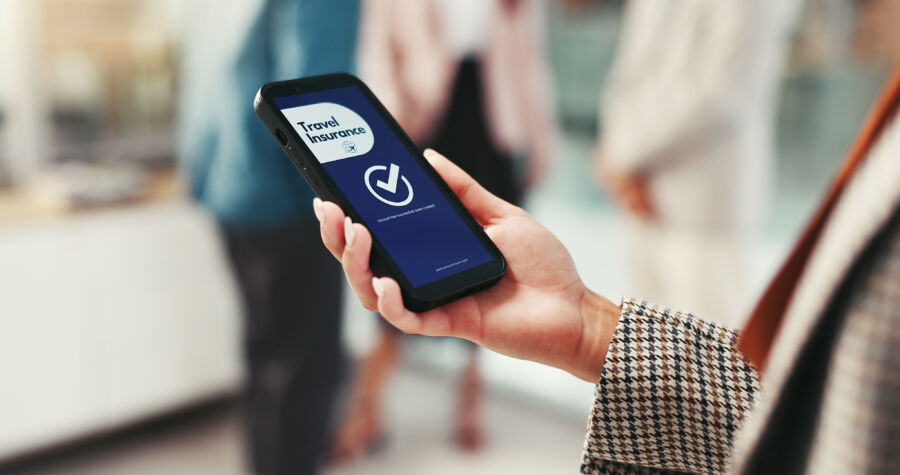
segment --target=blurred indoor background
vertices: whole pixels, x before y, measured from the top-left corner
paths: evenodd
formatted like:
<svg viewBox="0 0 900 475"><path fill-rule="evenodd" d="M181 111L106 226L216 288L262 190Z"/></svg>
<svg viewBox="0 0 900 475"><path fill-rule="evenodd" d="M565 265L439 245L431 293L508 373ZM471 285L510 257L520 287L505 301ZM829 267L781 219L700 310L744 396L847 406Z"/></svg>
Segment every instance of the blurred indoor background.
<svg viewBox="0 0 900 475"><path fill-rule="evenodd" d="M0 0L0 473L244 473L237 396L243 372L240 353L241 310L214 220L188 198L176 166L179 59L185 30L192 27L183 2L175 0ZM475 455L460 453L449 442L452 410L453 386L468 351L456 342L415 339L408 343L400 373L390 381L387 414L390 430L386 449L367 459L325 473L571 473L577 468L592 386L566 373L484 352L481 362L487 384L485 413L486 447ZM896 21L892 0L806 0L794 31L778 102L776 186L766 191L767 215L761 236L753 236L752 288L745 306L765 283L823 191L887 72L887 66L861 57L890 38L880 31ZM598 103L619 35L622 1L546 2L545 48L554 83L555 109L562 131L548 174L526 201L526 207L569 247L588 286L615 300L627 293L620 216L591 180L589 161L599 125ZM377 324L348 296L343 339L353 356L369 351Z"/></svg>

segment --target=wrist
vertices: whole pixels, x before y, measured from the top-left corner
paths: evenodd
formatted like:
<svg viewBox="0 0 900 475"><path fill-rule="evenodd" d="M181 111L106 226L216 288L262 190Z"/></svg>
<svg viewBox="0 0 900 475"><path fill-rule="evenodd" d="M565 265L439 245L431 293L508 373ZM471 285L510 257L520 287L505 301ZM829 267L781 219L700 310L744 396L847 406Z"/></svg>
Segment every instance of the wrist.
<svg viewBox="0 0 900 475"><path fill-rule="evenodd" d="M575 376L595 384L600 378L610 342L615 332L617 324L621 314L621 307L609 300L585 288L582 295L579 310L582 323L582 337L573 371L571 371Z"/></svg>

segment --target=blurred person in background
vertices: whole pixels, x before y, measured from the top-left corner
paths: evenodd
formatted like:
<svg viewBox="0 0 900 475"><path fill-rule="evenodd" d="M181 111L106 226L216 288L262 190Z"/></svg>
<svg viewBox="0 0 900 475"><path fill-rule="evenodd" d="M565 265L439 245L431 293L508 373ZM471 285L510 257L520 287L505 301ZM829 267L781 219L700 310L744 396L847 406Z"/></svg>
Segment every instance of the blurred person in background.
<svg viewBox="0 0 900 475"><path fill-rule="evenodd" d="M602 130L594 161L597 179L625 213L630 290L658 303L692 310L736 326L744 308L734 302L746 302L748 248L761 223L773 164L775 108L780 74L800 2L796 0L662 2L650 0L632 0L626 3L619 47L601 107Z"/></svg>
<svg viewBox="0 0 900 475"><path fill-rule="evenodd" d="M248 371L245 392L246 440L253 471L262 474L314 474L322 451L340 379L341 355L340 349L341 271L319 244L319 228L308 203L315 196L256 115L251 104L256 92L263 83L325 73L344 72L353 70L359 8L357 0L258 0L249 2L205 3L190 15L183 63L180 155L194 195L219 221L245 308L244 352Z"/></svg>
<svg viewBox="0 0 900 475"><path fill-rule="evenodd" d="M439 148L490 191L513 203L521 203L526 188L536 182L546 168L555 131L550 102L548 75L543 56L543 6L536 0L372 0L364 2L359 58L361 76L418 146ZM401 334L387 324L382 326L376 347L358 366L347 412L338 431L333 450L337 459L350 459L373 447L383 434L380 413L385 384L397 361ZM462 449L475 450L483 444L480 409L481 384L474 344L460 381L455 440Z"/></svg>

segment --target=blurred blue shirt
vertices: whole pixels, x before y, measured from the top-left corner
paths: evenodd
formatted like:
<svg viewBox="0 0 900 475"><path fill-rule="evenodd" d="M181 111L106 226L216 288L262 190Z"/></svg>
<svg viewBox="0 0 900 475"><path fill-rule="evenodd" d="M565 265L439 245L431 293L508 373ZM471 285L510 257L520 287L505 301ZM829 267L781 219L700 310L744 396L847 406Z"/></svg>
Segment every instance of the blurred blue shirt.
<svg viewBox="0 0 900 475"><path fill-rule="evenodd" d="M311 201L314 194L254 112L252 105L257 89L266 82L334 72L353 72L360 0L243 0L226 6L219 2L209 2L189 23L182 65L179 128L179 152L182 171L188 176L192 195L209 209L225 227L248 230L270 229L312 217Z"/></svg>

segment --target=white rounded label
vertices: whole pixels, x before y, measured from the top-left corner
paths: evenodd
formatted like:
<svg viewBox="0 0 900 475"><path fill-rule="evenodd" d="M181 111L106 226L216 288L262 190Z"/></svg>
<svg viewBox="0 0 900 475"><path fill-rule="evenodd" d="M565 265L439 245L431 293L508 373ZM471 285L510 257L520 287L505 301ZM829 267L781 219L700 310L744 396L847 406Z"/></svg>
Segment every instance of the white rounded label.
<svg viewBox="0 0 900 475"><path fill-rule="evenodd" d="M363 118L351 109L335 103L324 102L281 110L284 115L292 125L320 163L324 163L361 155L369 152L374 144L374 137L371 128Z"/></svg>

